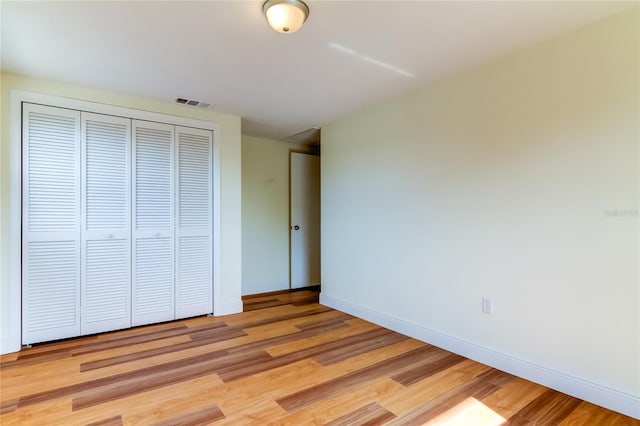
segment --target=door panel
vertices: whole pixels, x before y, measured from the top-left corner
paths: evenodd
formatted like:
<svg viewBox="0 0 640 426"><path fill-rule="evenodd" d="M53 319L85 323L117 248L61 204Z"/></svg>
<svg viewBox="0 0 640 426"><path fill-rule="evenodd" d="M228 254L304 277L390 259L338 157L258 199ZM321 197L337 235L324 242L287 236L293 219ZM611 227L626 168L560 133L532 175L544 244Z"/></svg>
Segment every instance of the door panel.
<svg viewBox="0 0 640 426"><path fill-rule="evenodd" d="M181 127L176 127L177 149L177 204L176 208L177 220L176 236L177 240L176 275L176 318L181 318L210 313L212 312L212 294L213 290L212 273L212 210L211 205L212 193L212 143L213 135L211 131Z"/></svg>
<svg viewBox="0 0 640 426"><path fill-rule="evenodd" d="M290 159L291 179L290 183L291 199L291 288L298 288L316 285L320 285L320 158L311 154L291 153Z"/></svg>
<svg viewBox="0 0 640 426"><path fill-rule="evenodd" d="M130 150L131 119L88 113L82 113L82 175L83 195L82 208L82 315L81 334L89 334L122 328L131 327L131 248L131 206L130 193L131 179Z"/></svg>
<svg viewBox="0 0 640 426"><path fill-rule="evenodd" d="M174 319L174 220L173 207L174 181L173 177L174 167L174 126L165 124L133 120L133 204L134 232L133 247L132 326L140 325Z"/></svg>
<svg viewBox="0 0 640 426"><path fill-rule="evenodd" d="M24 103L23 108L23 225L22 233L23 267L23 313L22 343L26 344L75 336L80 333L80 114L78 111Z"/></svg>

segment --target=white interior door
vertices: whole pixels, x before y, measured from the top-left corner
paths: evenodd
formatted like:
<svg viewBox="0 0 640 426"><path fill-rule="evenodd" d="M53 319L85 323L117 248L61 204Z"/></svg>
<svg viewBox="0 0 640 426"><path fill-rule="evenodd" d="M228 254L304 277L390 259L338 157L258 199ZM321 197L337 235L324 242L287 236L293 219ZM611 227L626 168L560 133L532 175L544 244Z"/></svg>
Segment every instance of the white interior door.
<svg viewBox="0 0 640 426"><path fill-rule="evenodd" d="M23 263L22 300L23 304L22 343L26 344L80 335L80 122L80 111L24 103L23 108L23 200L22 257Z"/></svg>
<svg viewBox="0 0 640 426"><path fill-rule="evenodd" d="M133 128L133 222L134 226L133 249L132 322L134 326L175 319L174 300L174 148L174 126L166 124L134 120L132 124Z"/></svg>
<svg viewBox="0 0 640 426"><path fill-rule="evenodd" d="M320 284L320 156L298 153L290 153L290 179L291 253L291 288L298 288L316 285Z"/></svg>
<svg viewBox="0 0 640 426"><path fill-rule="evenodd" d="M81 334L89 334L131 327L131 249L130 150L131 119L82 112L82 225Z"/></svg>
<svg viewBox="0 0 640 426"><path fill-rule="evenodd" d="M176 318L182 318L210 313L213 311L212 302L213 283L212 278L212 149L213 131L181 127L176 127L176 166L177 170L176 199L176 263L175 314Z"/></svg>

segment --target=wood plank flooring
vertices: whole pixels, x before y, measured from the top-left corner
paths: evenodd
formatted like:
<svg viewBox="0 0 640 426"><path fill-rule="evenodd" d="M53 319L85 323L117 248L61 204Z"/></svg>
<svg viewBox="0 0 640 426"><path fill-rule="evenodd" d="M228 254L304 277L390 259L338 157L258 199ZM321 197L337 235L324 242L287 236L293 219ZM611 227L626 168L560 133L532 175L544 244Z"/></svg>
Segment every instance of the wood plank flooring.
<svg viewBox="0 0 640 426"><path fill-rule="evenodd" d="M318 304L318 291L297 291L245 297L245 313L221 317L201 317L41 345L13 354L4 355L0 360L0 425L269 425L411 425L434 424L461 425L640 425L639 421L535 384Z"/></svg>
<svg viewBox="0 0 640 426"><path fill-rule="evenodd" d="M302 289L277 291L252 295L243 296L243 308L245 312L260 309L288 304L292 304L296 306L319 302L320 285Z"/></svg>

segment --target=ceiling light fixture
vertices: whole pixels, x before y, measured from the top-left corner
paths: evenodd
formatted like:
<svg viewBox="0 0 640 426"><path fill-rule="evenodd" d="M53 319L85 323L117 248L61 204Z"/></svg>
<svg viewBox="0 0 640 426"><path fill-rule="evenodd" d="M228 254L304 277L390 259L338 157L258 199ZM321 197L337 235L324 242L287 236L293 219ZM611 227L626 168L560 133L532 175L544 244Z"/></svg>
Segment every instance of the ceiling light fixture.
<svg viewBox="0 0 640 426"><path fill-rule="evenodd" d="M309 9L306 3L300 0L267 0L263 5L263 11L271 27L276 31L283 33L293 33L300 29L303 24L306 20L309 14Z"/></svg>

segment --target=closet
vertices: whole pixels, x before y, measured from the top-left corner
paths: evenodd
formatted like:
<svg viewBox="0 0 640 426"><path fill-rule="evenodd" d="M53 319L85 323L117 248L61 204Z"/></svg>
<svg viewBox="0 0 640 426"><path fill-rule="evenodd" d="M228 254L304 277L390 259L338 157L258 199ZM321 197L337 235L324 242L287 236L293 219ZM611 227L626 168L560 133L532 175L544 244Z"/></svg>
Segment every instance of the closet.
<svg viewBox="0 0 640 426"><path fill-rule="evenodd" d="M23 270L22 343L26 344L95 333L204 314L212 312L212 177L213 131L209 130L36 104L23 103L23 185L22 266Z"/></svg>

